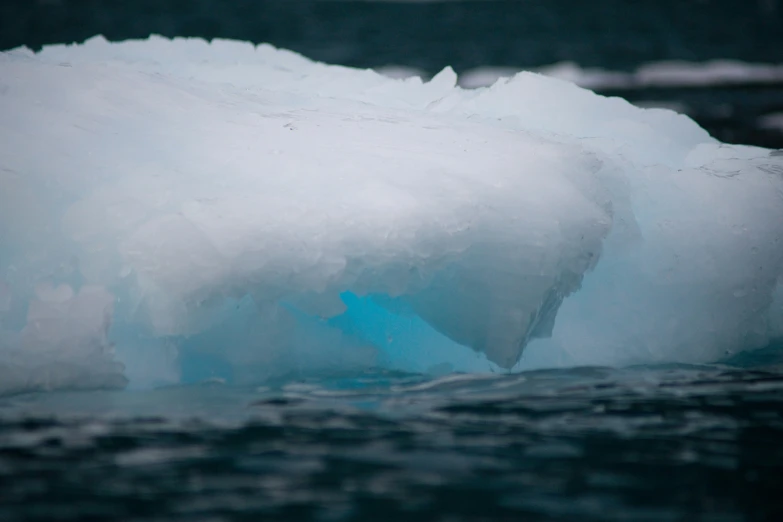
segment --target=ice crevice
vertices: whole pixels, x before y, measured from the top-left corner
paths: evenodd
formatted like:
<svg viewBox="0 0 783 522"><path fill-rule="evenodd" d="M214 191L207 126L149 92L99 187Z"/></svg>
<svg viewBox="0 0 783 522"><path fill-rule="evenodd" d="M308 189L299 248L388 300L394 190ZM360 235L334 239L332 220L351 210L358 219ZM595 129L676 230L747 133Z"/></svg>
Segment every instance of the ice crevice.
<svg viewBox="0 0 783 522"><path fill-rule="evenodd" d="M718 143L687 117L665 110L645 110L539 74L521 73L485 89L462 90L449 69L429 81L389 79L373 72L325 65L267 45L155 38L113 44L97 37L82 45L49 47L37 54L21 48L0 57L0 392L89 387L152 386L217 377L239 383L303 374L380 367L417 371L484 371L578 364L631 364L664 361L710 361L729 351L762 345L783 330L780 283L783 278L783 157L770 150Z"/></svg>

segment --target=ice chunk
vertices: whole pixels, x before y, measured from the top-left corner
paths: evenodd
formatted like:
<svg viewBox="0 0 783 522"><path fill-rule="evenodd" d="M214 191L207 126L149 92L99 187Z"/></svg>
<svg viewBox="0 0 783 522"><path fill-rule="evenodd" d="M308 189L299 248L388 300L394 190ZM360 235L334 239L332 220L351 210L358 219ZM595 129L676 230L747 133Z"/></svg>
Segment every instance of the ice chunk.
<svg viewBox="0 0 783 522"><path fill-rule="evenodd" d="M573 62L561 62L531 69L530 71L573 83L585 88L601 90L622 90L652 88L711 87L713 86L780 84L783 80L783 64L755 64L729 60L714 60L706 62L666 61L645 63L632 72L604 70L599 68L585 68ZM521 69L508 67L485 67L466 70L460 76L460 85L466 88L477 88L491 86L499 80L513 77Z"/></svg>
<svg viewBox="0 0 783 522"><path fill-rule="evenodd" d="M407 80L411 78L417 78L422 79L427 77L427 73L420 69L404 66L389 65L375 68L375 71L384 76L395 79L403 80Z"/></svg>
<svg viewBox="0 0 783 522"><path fill-rule="evenodd" d="M10 311L11 307L11 291L7 284L2 280L0 280L0 313L6 312Z"/></svg>
<svg viewBox="0 0 783 522"><path fill-rule="evenodd" d="M771 336L779 339L783 337L783 280L779 280L775 291L773 295L773 302L770 310L769 323L770 321Z"/></svg>
<svg viewBox="0 0 783 522"><path fill-rule="evenodd" d="M586 279L582 290L562 306L553 337L530 348L554 353L556 345L567 351L569 364L626 364L671 361L702 362L717 358L720 354L764 345L776 332L781 318L773 318L771 331L765 314L774 298L773 293L783 265L783 207L782 164L758 148L703 145L694 149L679 172L654 166L633 181L639 201L635 206L643 239L631 249L615 250L610 237L602 262Z"/></svg>
<svg viewBox="0 0 783 522"><path fill-rule="evenodd" d="M666 61L648 64L638 69L635 76L638 84L644 86L710 86L717 85L778 83L783 82L783 66L775 64L754 64L731 60L715 60L704 63L693 63L681 61Z"/></svg>
<svg viewBox="0 0 783 522"><path fill-rule="evenodd" d="M108 331L112 314L113 296L102 287L83 286L77 294L67 285L52 285L42 281L36 289L36 296L30 299L24 328L14 335L0 332L0 393L67 388L86 389L100 387L123 387L128 382L122 373L122 365L114 361L113 350L108 338Z"/></svg>
<svg viewBox="0 0 783 522"><path fill-rule="evenodd" d="M16 275L21 299L68 259L76 259L80 283L110 288L123 301L112 318L125 333L130 323L154 338L193 338L211 331L227 337L227 323L246 333L233 339L242 352L223 350L236 364L251 352L280 352L280 347L302 345L303 319L289 319L283 303L327 317L344 311L337 296L345 292L406 297L417 312L444 335L485 354L502 366L513 366L528 340L540 334L563 298L578 288L583 273L595 263L612 219L611 204L596 174L603 164L577 144L556 143L525 132L417 110L392 108L351 99L305 96L297 73L274 89L261 82L252 90L172 75L151 76L138 64L111 63L104 49L125 46L98 45L99 64L85 59L97 42L65 52L76 57L65 67L61 49L45 51L39 59L5 54L2 64L8 94L0 102L7 123L2 127L6 213L8 263L21 268ZM256 326L235 324L224 303L250 295ZM420 88L424 91L452 89L456 76L447 71ZM338 333L331 335L308 335L315 345L351 345ZM47 289L49 298L70 302L64 286ZM130 338L114 338L129 365L136 364L122 343L135 344ZM377 76L372 81L386 84L372 95L386 100L385 90L397 85ZM335 81L365 73L335 68ZM25 196L35 204L17 204ZM153 39L151 49L166 45Z"/></svg>
<svg viewBox="0 0 783 522"><path fill-rule="evenodd" d="M773 113L762 116L758 121L758 126L764 129L775 130L779 132L783 132L783 113Z"/></svg>
<svg viewBox="0 0 783 522"><path fill-rule="evenodd" d="M214 377L236 382L378 365L418 371L447 367L467 371L514 367L529 344L534 351L521 364L619 364L665 360L709 360L725 350L760 343L777 330L772 294L783 273L781 249L783 230L783 159L763 149L720 145L688 118L665 110L641 110L621 100L601 97L562 81L526 72L481 90L462 90L450 68L425 83L312 62L291 52L236 42L161 39L111 44L98 37L81 46L52 46L37 54L19 50L0 55L0 235L0 268L7 282L1 294L0 374L28 376L1 391L73 386L144 386Z"/></svg>

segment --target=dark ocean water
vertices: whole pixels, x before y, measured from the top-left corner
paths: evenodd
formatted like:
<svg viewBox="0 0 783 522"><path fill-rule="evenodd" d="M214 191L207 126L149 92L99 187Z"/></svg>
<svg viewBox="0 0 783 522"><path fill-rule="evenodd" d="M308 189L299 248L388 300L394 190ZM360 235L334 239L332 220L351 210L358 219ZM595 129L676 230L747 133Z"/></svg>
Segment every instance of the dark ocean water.
<svg viewBox="0 0 783 522"><path fill-rule="evenodd" d="M718 57L772 63L783 61L783 2L777 0L595 0L589 3L570 0L477 0L455 1L269 0L4 0L0 5L0 48L80 41L102 32L110 40L146 37L152 32L166 36L218 37L269 43L299 51L314 59L360 67L371 67L388 63L414 66L433 72L451 64L457 71L484 65L535 66L569 59L584 65L628 70L643 62L668 59L700 61Z"/></svg>
<svg viewBox="0 0 783 522"><path fill-rule="evenodd" d="M783 345L711 365L615 369L585 368L506 375L429 377L419 375L375 373L306 380L292 378L252 388L233 388L216 382L146 391L61 392L0 397L0 521L189 520L525 521L530 520L783 521ZM783 1L611 0L584 2L565 0L405 3L286 0L267 1L171 0L104 1L94 0L5 0L0 3L0 49L79 41L100 33L112 40L162 35L236 38L291 48L319 60L356 66L409 65L431 73L451 64L458 72L484 65L531 67L567 60L586 66L629 71L644 63L674 59L697 61L725 58L764 63L783 63ZM616 93L635 101L678 102L715 135L726 141L783 147L783 134L758 127L759 117L783 111L783 86L741 86L728 87L647 89Z"/></svg>
<svg viewBox="0 0 783 522"><path fill-rule="evenodd" d="M490 376L453 375L433 380L415 375L371 373L338 379L296 381L255 389L225 387L216 383L143 392L92 392L31 395L0 399L0 521L41 520L406 520L410 521L629 520L711 521L780 520L783 515L783 367L673 366L629 369L586 368Z"/></svg>

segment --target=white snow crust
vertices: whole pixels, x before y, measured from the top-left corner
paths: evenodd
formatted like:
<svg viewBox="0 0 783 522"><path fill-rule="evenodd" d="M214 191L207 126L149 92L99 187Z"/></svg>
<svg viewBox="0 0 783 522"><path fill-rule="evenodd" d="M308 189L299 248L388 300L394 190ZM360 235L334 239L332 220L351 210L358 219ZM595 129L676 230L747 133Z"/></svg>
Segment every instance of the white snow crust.
<svg viewBox="0 0 783 522"><path fill-rule="evenodd" d="M766 149L719 144L687 117L659 109L644 110L545 76L524 72L483 89L463 90L448 67L430 81L389 79L375 72L320 64L288 51L237 42L158 38L112 44L97 36L82 45L49 47L37 54L23 48L0 55L0 393L61 388L151 386L211 377L250 382L297 373L336 371L377 366L419 371L480 371L566 365L712 361L731 351L762 345L782 330L780 286L783 282L783 155Z"/></svg>

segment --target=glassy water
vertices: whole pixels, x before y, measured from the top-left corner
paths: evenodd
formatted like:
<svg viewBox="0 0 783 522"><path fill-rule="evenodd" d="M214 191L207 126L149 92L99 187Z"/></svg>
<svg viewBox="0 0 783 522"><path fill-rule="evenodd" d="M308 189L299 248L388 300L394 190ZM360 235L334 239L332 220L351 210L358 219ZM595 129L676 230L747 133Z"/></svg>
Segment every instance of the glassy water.
<svg viewBox="0 0 783 522"><path fill-rule="evenodd" d="M407 520L411 521L464 520L778 520L783 513L783 365L746 365L742 367L728 365L647 367L626 369L590 368L482 376L454 374L438 378L407 374L373 373L325 379L283 382L259 388L231 388L216 382L147 391L59 393L0 398L0 520ZM779 349L771 352L774 363L781 360Z"/></svg>

